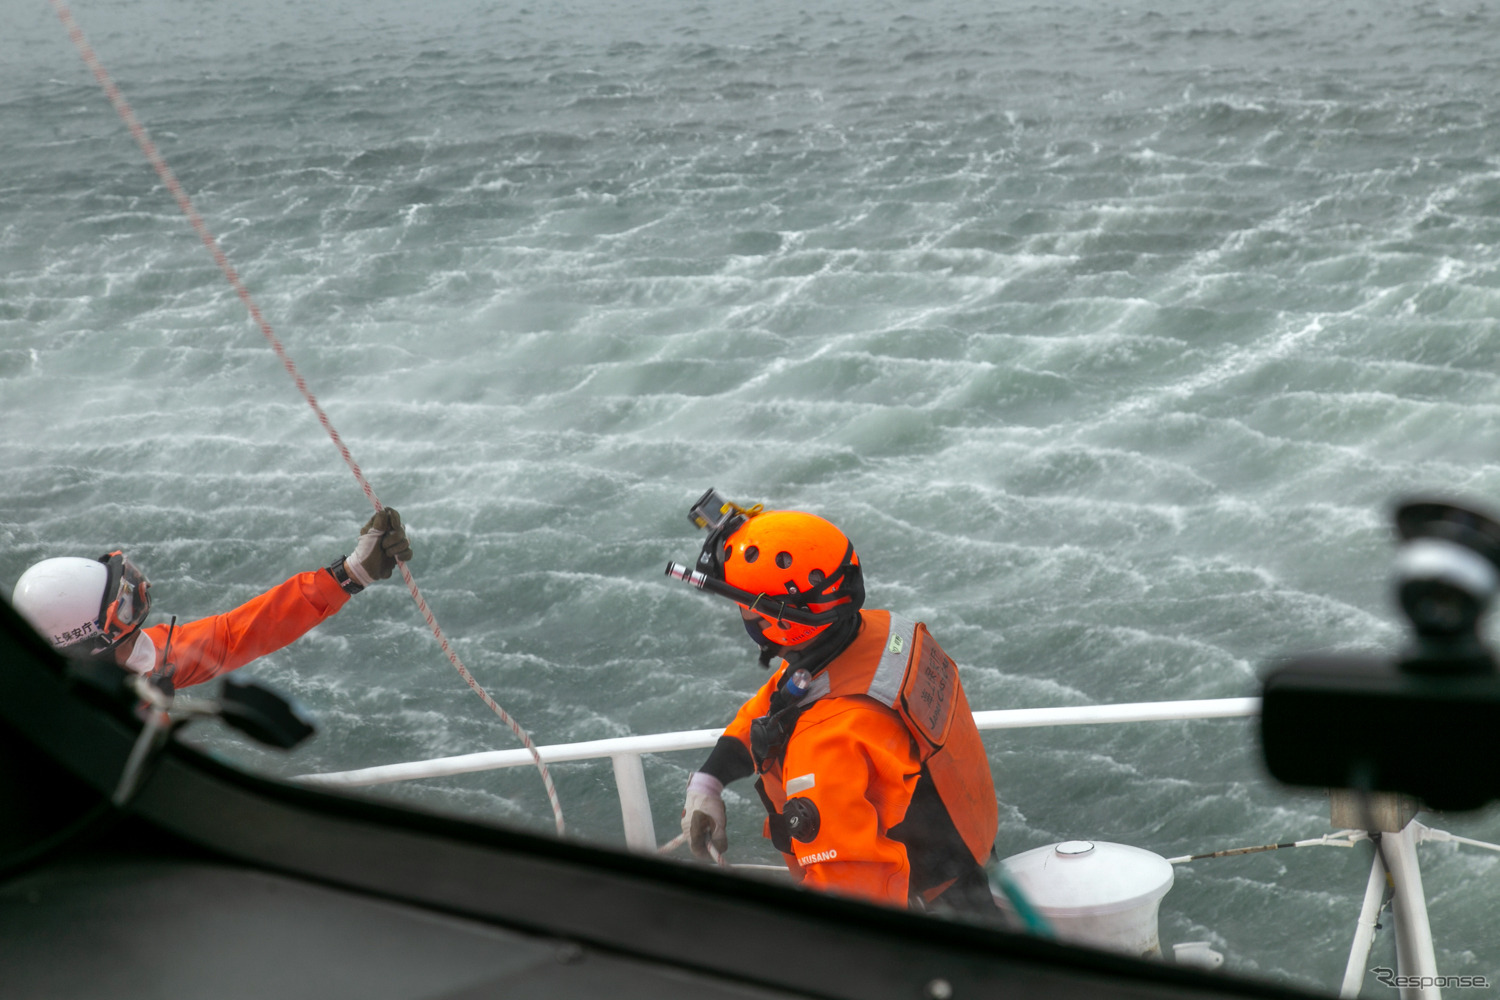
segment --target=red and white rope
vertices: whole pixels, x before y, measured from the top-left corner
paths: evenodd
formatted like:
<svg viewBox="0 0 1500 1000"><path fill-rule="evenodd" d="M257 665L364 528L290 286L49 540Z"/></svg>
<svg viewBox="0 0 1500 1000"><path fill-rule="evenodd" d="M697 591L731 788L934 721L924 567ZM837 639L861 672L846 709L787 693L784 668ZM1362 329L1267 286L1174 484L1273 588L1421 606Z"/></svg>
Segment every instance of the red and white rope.
<svg viewBox="0 0 1500 1000"><path fill-rule="evenodd" d="M50 0L80 55L166 187L245 306L352 473L376 511L383 509L381 502L294 363L205 222L83 34L65 0ZM446 655L468 686L515 734L530 753L542 777L555 819L558 834L565 830L560 802L549 772L531 739L505 710L498 705L469 672L450 645L405 563L400 564L401 573L422 615Z"/></svg>

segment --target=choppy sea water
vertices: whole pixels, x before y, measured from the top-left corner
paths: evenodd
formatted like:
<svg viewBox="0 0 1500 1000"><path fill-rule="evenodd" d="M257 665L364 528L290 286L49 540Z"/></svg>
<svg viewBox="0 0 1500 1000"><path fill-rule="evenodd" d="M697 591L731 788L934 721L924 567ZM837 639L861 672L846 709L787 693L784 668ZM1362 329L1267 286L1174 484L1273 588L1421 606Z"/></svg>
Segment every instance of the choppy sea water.
<svg viewBox="0 0 1500 1000"><path fill-rule="evenodd" d="M720 726L762 678L732 608L664 580L661 567L697 552L684 510L704 490L825 514L859 546L873 604L924 619L956 660L976 709L1254 695L1263 664L1290 649L1396 649L1405 634L1388 598L1392 500L1417 490L1500 504L1500 130L1500 13L1480 2L1311 4L851 2L802 7L660 3L253 3L77 2L78 18L382 496L411 523L417 579L468 666L542 743ZM334 449L40 1L0 13L0 586L39 558L126 546L151 575L162 614L208 615L348 550L368 505ZM1251 724L1219 721L989 734L1006 855L1065 838L1112 840L1175 855L1316 836L1330 829L1322 795L1277 788L1261 775ZM322 722L318 740L284 759L207 728L196 738L232 760L280 774L333 770L515 745L451 670L400 584L385 584L252 673L297 696ZM1306 849L1181 866L1161 913L1163 942L1210 939L1238 972L1336 989L1369 865L1368 850ZM1421 849L1441 972L1500 976L1500 871L1490 853L1430 844ZM552 821L536 774L520 769L385 790L400 801L547 830ZM620 842L612 775L602 762L553 769L572 831ZM658 834L670 836L696 752L647 761ZM731 798L733 853L766 862L753 792ZM1424 818L1469 837L1500 841L1500 818L1491 812ZM1394 964L1388 929L1370 963Z"/></svg>

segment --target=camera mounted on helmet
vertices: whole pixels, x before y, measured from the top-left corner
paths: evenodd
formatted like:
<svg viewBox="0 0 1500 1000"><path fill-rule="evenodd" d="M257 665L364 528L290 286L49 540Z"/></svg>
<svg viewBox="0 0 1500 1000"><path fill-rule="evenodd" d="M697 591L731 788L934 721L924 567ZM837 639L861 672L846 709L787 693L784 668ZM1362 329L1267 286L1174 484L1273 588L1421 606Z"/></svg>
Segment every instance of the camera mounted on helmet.
<svg viewBox="0 0 1500 1000"><path fill-rule="evenodd" d="M857 614L864 601L863 575L853 546L839 529L822 518L799 511L765 511L763 505L747 507L732 503L710 488L689 511L689 521L710 533L698 557L696 570L669 562L667 575L734 601L766 622L759 639L783 647L802 644L835 623Z"/></svg>
<svg viewBox="0 0 1500 1000"><path fill-rule="evenodd" d="M688 517L692 525L708 532L708 536L700 552L697 562L700 571L723 578L715 556L722 546L724 541L748 521L765 511L761 503L746 508L726 499L714 489L710 488L689 510Z"/></svg>

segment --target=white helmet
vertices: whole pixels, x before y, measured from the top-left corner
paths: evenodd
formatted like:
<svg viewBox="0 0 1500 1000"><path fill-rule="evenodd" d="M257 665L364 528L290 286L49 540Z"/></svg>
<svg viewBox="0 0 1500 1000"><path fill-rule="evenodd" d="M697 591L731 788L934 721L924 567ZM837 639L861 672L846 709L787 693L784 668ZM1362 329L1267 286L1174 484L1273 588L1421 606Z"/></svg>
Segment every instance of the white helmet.
<svg viewBox="0 0 1500 1000"><path fill-rule="evenodd" d="M86 643L96 653L117 645L143 622L149 610L149 583L118 550L94 560L76 557L61 557L44 560L25 571L16 585L11 604L58 649Z"/></svg>

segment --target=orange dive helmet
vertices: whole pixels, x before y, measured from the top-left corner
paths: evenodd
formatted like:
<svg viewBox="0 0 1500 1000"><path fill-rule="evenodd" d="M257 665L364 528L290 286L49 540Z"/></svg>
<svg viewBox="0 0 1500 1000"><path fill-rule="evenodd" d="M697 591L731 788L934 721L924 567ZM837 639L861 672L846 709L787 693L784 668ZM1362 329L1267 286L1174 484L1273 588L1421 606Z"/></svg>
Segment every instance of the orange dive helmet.
<svg viewBox="0 0 1500 1000"><path fill-rule="evenodd" d="M667 574L733 600L766 621L759 633L764 640L778 646L793 646L813 638L839 620L857 614L864 601L862 571L852 543L836 526L819 516L799 511L763 511L759 506L744 508L725 500L712 489L693 508L689 520L711 532L700 554L696 573L676 564L669 565Z"/></svg>

